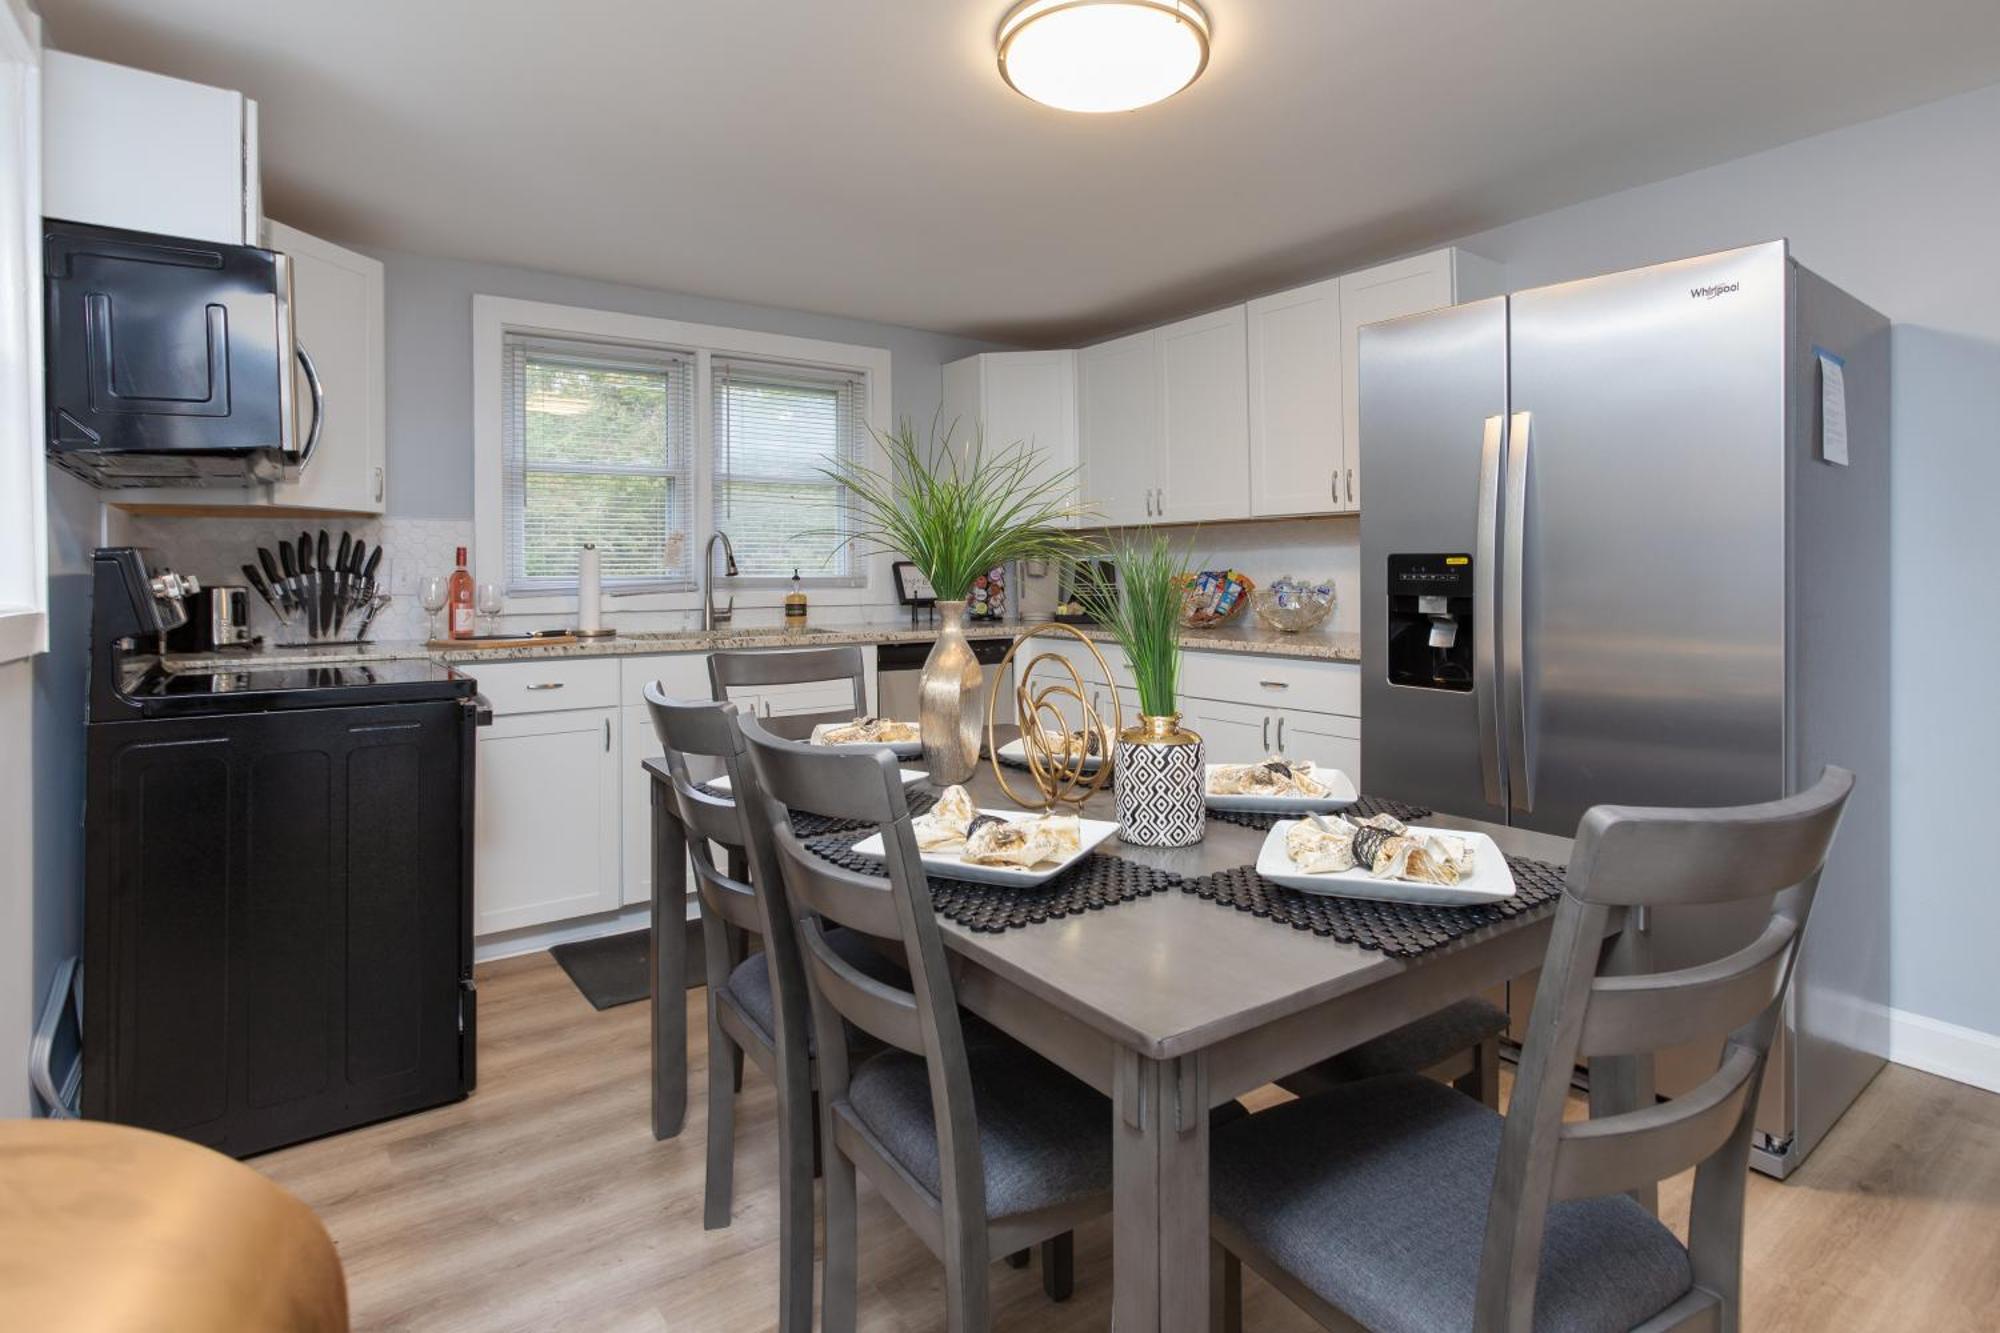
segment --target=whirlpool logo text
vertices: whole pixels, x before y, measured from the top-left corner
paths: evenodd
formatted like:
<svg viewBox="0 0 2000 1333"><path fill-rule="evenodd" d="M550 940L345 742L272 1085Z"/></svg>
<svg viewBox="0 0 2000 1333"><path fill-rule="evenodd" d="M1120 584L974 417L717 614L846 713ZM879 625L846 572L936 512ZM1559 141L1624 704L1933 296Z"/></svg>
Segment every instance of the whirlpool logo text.
<svg viewBox="0 0 2000 1333"><path fill-rule="evenodd" d="M1740 288L1740 282L1729 282L1700 286L1690 289L1691 298L1701 300L1711 300L1720 296L1737 292Z"/></svg>

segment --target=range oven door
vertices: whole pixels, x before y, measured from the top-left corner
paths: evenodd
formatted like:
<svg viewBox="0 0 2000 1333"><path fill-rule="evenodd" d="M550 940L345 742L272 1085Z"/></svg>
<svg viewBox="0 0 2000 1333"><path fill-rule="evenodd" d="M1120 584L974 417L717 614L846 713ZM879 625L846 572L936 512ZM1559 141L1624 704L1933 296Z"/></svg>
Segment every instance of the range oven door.
<svg viewBox="0 0 2000 1333"><path fill-rule="evenodd" d="M317 372L294 338L290 260L274 251L50 220L44 225L47 448L52 461L99 487L143 487L239 483L248 486L295 476L309 463L324 412ZM293 367L302 368L311 400L308 425L302 433Z"/></svg>

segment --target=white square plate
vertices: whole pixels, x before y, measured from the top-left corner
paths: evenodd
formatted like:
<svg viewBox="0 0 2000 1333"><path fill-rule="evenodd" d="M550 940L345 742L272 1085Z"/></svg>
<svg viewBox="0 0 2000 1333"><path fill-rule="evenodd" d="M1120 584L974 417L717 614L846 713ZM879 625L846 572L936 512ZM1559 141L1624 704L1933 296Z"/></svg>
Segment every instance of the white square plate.
<svg viewBox="0 0 2000 1333"><path fill-rule="evenodd" d="M907 768L899 768L902 785L908 787L928 780L929 775L927 771ZM731 788L731 783L727 774L721 774L704 785L718 792L727 793Z"/></svg>
<svg viewBox="0 0 2000 1333"><path fill-rule="evenodd" d="M1118 831L1114 821L1079 819L1081 842L1079 850L1060 862L1045 862L1030 868L971 864L963 861L957 851L920 852L921 860L927 872L941 878L1014 886L1033 886L1047 881L1092 853L1094 849ZM884 854L882 836L879 831L852 846L857 854L879 858ZM1008 819L1022 818L1027 812L998 809L984 809L979 812Z"/></svg>
<svg viewBox="0 0 2000 1333"><path fill-rule="evenodd" d="M832 749L868 749L887 748L898 759L918 758L922 753L921 740L883 744L860 742L829 744L818 739L825 730L846 723L823 723L814 727L810 743Z"/></svg>
<svg viewBox="0 0 2000 1333"><path fill-rule="evenodd" d="M1330 789L1327 797L1277 796L1245 794L1223 795L1206 792L1207 785L1215 770L1226 765L1208 764L1204 776L1205 803L1211 809L1301 815L1309 813L1326 813L1347 808L1358 800L1358 793L1351 778L1341 770L1316 768L1312 776Z"/></svg>
<svg viewBox="0 0 2000 1333"><path fill-rule="evenodd" d="M1273 827L1262 846L1255 869L1260 876L1282 886L1321 895L1401 903L1448 906L1483 905L1507 900L1517 892L1512 875L1498 846L1486 834L1446 829L1433 830L1468 840L1474 855L1474 875L1451 887L1378 878L1359 868L1332 874L1304 874L1297 869L1285 852L1285 836L1301 820L1282 820ZM1423 826L1412 826L1412 832L1424 831Z"/></svg>
<svg viewBox="0 0 2000 1333"><path fill-rule="evenodd" d="M1027 769L1028 763L1023 743L1018 737L1001 746L998 755L1002 762L1014 767ZM1085 757L1083 772L1087 774L1094 773L1102 764L1102 755L1089 755Z"/></svg>

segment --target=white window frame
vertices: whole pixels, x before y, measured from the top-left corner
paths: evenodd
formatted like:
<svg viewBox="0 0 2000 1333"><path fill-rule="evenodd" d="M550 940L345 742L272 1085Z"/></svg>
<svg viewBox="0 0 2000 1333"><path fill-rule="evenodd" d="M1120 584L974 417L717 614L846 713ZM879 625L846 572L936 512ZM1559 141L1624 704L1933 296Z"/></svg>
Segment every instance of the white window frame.
<svg viewBox="0 0 2000 1333"><path fill-rule="evenodd" d="M41 111L39 19L14 0L0 0L0 65L7 73L6 104L0 113L9 140L0 151L0 459L0 662L13 662L47 651L48 551L44 449L41 247Z"/></svg>
<svg viewBox="0 0 2000 1333"><path fill-rule="evenodd" d="M480 294L473 297L474 487L474 563L477 580L505 587L503 472L503 340L509 332L633 344L692 354L694 362L692 561L697 587L691 591L640 593L607 600L606 612L674 612L700 607L701 557L713 530L712 357L763 359L860 374L868 384L864 420L873 432L887 432L892 414L891 356L888 349ZM864 579L859 585L815 588L814 605L863 606L888 600L890 556L870 553L860 558ZM552 615L575 611L575 594L503 595L503 614ZM717 578L717 596L745 609L781 607L785 588L765 586L733 588L729 580ZM872 437L866 446L866 461L879 468L885 461Z"/></svg>

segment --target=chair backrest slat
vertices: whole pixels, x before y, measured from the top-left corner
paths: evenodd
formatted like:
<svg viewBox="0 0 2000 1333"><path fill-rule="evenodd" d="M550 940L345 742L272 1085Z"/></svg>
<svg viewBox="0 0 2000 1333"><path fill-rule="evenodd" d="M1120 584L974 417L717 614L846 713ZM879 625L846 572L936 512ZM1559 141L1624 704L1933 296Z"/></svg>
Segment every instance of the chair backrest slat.
<svg viewBox="0 0 2000 1333"><path fill-rule="evenodd" d="M1772 1001L1783 979L1797 925L1791 918L1774 916L1758 940L1725 958L1675 971L1627 976L1598 977L1593 984L1577 1053L1585 1057L1655 1051L1732 1030L1754 1019Z"/></svg>
<svg viewBox="0 0 2000 1333"><path fill-rule="evenodd" d="M883 880L834 866L804 846L787 827L775 833L790 896L798 910L820 913L837 923L879 938L899 939L901 932L896 905Z"/></svg>
<svg viewBox="0 0 2000 1333"><path fill-rule="evenodd" d="M1503 1132L1488 1214L1474 1318L1479 1332L1530 1329L1547 1211L1553 1202L1641 1189L1692 1166L1699 1168L1689 1242L1698 1287L1733 1303L1740 1287L1740 1248L1726 1239L1741 1222L1743 1181L1758 1089L1823 866L1853 784L1852 774L1829 766L1811 790L1754 806L1711 809L1592 808L1580 823ZM1571 1074L1579 1057L1637 1055L1704 1038L1721 1042L1716 1071L1695 1089L1669 1100L1578 1124L1563 1122ZM1762 904L1768 913L1758 937L1715 958L1669 971L1645 971L1644 944L1612 952L1612 974L1599 976L1612 912L1630 907L1661 914L1724 903Z"/></svg>
<svg viewBox="0 0 2000 1333"><path fill-rule="evenodd" d="M1728 1139L1762 1070L1762 1056L1750 1047L1732 1044L1719 1069L1698 1087L1670 1101L1614 1116L1562 1125L1552 1187L1556 1200L1605 1196L1651 1185L1711 1156Z"/></svg>
<svg viewBox="0 0 2000 1333"><path fill-rule="evenodd" d="M879 1040L919 1056L925 1053L916 999L910 992L875 981L857 970L831 948L817 922L808 918L801 927L810 978L831 1005L848 1021Z"/></svg>
<svg viewBox="0 0 2000 1333"><path fill-rule="evenodd" d="M763 718L766 727L788 738L803 739L817 723L843 721L868 713L864 659L858 644L798 650L729 650L709 654L709 668L713 697L719 701L762 686L847 682L850 686L851 705L822 711Z"/></svg>
<svg viewBox="0 0 2000 1333"><path fill-rule="evenodd" d="M761 934L764 926L754 891L749 884L735 880L716 868L711 857L693 857L697 893L704 911L712 913L730 925Z"/></svg>
<svg viewBox="0 0 2000 1333"><path fill-rule="evenodd" d="M728 847L742 847L744 836L736 803L731 799L710 795L691 782L683 790L677 777L675 796L678 814L690 839L716 842Z"/></svg>

